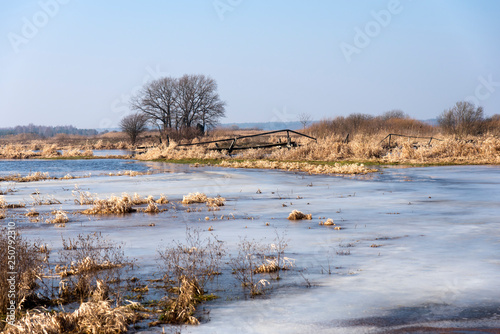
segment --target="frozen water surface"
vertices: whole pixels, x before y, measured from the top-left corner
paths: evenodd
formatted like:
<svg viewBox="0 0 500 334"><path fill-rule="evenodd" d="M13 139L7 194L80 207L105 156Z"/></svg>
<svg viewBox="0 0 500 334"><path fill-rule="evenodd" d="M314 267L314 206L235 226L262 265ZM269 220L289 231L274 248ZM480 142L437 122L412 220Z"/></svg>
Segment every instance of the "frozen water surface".
<svg viewBox="0 0 500 334"><path fill-rule="evenodd" d="M139 260L138 276L151 278L160 276L156 260L157 249L173 244L173 240L185 240L185 226L201 228L203 236L213 234L224 242L230 254L235 254L240 238L245 237L269 244L275 237L275 232L284 233L289 240L285 255L295 259L295 268L284 273L281 282L271 281L273 287L262 297L250 299L244 297L229 268L225 268L216 285L227 290L215 292L222 298L200 306L209 312L200 326L181 328L187 333L366 333L405 332L417 327L463 328L463 332L474 332L471 328L500 329L500 168L488 166L462 166L415 168L381 168L380 173L355 177L315 175L268 170L229 169L109 160L63 161L7 162L0 162L1 174L10 168L18 172L40 170L64 174L77 172L110 172L118 170L153 170L159 173L140 176L100 176L70 180L55 180L15 184L17 191L5 196L9 203L24 201L30 204L30 194L35 190L58 199L62 204L36 208L46 212L61 208L71 211L81 210L71 193L75 186L103 197L124 192L158 196L164 193L172 203L166 206L170 210L156 215L137 213L120 217L70 215L70 222L62 229L43 223L29 223L20 215L27 209L16 209L17 215L8 217L17 221L24 236L43 239L55 249L61 247L61 238L99 230L111 240L125 242L127 255ZM211 196L220 195L228 200L220 211L210 212L201 204L199 212L187 212L179 202L184 194L197 191ZM294 222L285 219L293 209L312 214L314 219ZM331 217L342 230L317 224ZM162 328L151 328L141 332L161 332Z"/></svg>

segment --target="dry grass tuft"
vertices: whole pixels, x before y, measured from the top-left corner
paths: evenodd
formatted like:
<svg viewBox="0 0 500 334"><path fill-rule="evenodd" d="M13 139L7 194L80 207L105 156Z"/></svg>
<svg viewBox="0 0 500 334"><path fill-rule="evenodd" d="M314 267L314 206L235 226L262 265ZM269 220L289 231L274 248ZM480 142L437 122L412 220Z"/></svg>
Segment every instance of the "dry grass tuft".
<svg viewBox="0 0 500 334"><path fill-rule="evenodd" d="M83 214L92 215L118 214L123 214L133 212L134 210L132 207L132 200L128 194L123 194L122 197L117 197L113 195L108 199L98 199L98 198L93 201L93 207L82 211Z"/></svg>
<svg viewBox="0 0 500 334"><path fill-rule="evenodd" d="M0 210L0 220L4 219L6 218L6 214L5 210Z"/></svg>
<svg viewBox="0 0 500 334"><path fill-rule="evenodd" d="M333 226L336 225L333 220L334 219L328 218L325 222L321 221L320 221L319 225Z"/></svg>
<svg viewBox="0 0 500 334"><path fill-rule="evenodd" d="M205 203L206 203L208 199L206 195L207 194L197 192L195 193L190 193L187 195L183 196L182 204Z"/></svg>
<svg viewBox="0 0 500 334"><path fill-rule="evenodd" d="M6 334L14 334L37 333L55 334L72 333L112 334L125 333L128 329L127 324L137 321L137 318L133 311L128 306L123 306L112 308L110 301L94 301L90 302L82 303L78 309L72 313L61 312L55 313L44 312L42 313L27 313L23 318L16 322L15 326L8 325L5 331Z"/></svg>
<svg viewBox="0 0 500 334"><path fill-rule="evenodd" d="M37 217L39 216L39 212L36 211L35 208L32 208L32 209L28 211L25 215L25 216L30 217Z"/></svg>
<svg viewBox="0 0 500 334"><path fill-rule="evenodd" d="M215 211L219 210L219 207L225 205L225 198L219 196L211 198L212 197L207 197L207 195L203 193L195 192L197 193L190 193L187 195L183 196L182 204L207 203L206 204L209 208L210 211Z"/></svg>
<svg viewBox="0 0 500 334"><path fill-rule="evenodd" d="M74 200L75 204L84 205L88 205L93 204L97 197L98 196L94 194L94 195L87 191L87 192L82 191L78 186L75 186L75 190L72 191L72 195L78 197L78 198Z"/></svg>
<svg viewBox="0 0 500 334"><path fill-rule="evenodd" d="M159 199L157 200L156 201L157 204L168 204L169 202L169 201L165 195L163 194L161 194Z"/></svg>
<svg viewBox="0 0 500 334"><path fill-rule="evenodd" d="M83 151L79 148L70 148L67 150L63 151L63 154L61 154L65 157L88 157L93 156L93 151L89 149L83 150Z"/></svg>
<svg viewBox="0 0 500 334"><path fill-rule="evenodd" d="M312 218L312 214L305 214L297 210L294 210L289 214L288 219L291 220L300 220L304 219L311 220Z"/></svg>
<svg viewBox="0 0 500 334"><path fill-rule="evenodd" d="M6 201L4 196L2 195L0 195L0 209L15 208L24 208L26 205L24 203L14 204L8 204Z"/></svg>
<svg viewBox="0 0 500 334"><path fill-rule="evenodd" d="M197 302L203 294L202 290L195 279L191 279L191 280L183 276L180 282L179 295L175 298L170 299L167 304L167 310L164 315L162 321L173 324L188 324L195 325L199 324L199 320L195 317L193 315L196 309Z"/></svg>
<svg viewBox="0 0 500 334"><path fill-rule="evenodd" d="M50 224L59 224L63 226L69 221L69 219L66 212L65 212L61 210L57 210L55 213L55 217L52 219L47 219L46 222Z"/></svg>
<svg viewBox="0 0 500 334"><path fill-rule="evenodd" d="M145 213L159 213L160 211L157 204L152 200L151 200L148 205L144 210Z"/></svg>
<svg viewBox="0 0 500 334"><path fill-rule="evenodd" d="M217 197L211 198L207 198L206 205L212 210L219 210L219 206L220 207L225 205L225 198L218 196Z"/></svg>

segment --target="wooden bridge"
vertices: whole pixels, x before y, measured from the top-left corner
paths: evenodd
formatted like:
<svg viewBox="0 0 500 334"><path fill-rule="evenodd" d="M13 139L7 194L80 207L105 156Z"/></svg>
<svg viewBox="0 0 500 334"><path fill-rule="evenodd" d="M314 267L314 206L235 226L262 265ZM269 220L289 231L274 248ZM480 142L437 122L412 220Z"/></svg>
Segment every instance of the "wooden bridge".
<svg viewBox="0 0 500 334"><path fill-rule="evenodd" d="M237 150L253 149L277 147L285 147L289 148L298 146L297 142L292 139L291 134L308 138L312 140L317 141L317 139L315 138L290 129L285 129L281 130L278 130L256 134L236 137L224 139L201 142L184 144L180 144L177 146L185 146L204 145L215 144L215 147L209 149L218 151L227 150L229 154ZM286 141L281 143L281 138L278 143L268 143L248 144L238 145L238 141L242 141L245 139L261 137L280 133L286 133Z"/></svg>

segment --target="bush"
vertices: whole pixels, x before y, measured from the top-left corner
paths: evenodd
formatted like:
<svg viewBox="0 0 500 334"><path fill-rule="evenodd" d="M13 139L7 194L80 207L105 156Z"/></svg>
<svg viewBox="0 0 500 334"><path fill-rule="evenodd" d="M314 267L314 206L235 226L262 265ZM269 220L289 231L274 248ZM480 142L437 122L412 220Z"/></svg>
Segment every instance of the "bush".
<svg viewBox="0 0 500 334"><path fill-rule="evenodd" d="M465 101L461 101L456 103L454 107L444 111L438 118L438 123L446 133L454 135L458 137L463 137L469 135L477 135L482 133L485 129L484 115L482 107L477 107L472 103Z"/></svg>

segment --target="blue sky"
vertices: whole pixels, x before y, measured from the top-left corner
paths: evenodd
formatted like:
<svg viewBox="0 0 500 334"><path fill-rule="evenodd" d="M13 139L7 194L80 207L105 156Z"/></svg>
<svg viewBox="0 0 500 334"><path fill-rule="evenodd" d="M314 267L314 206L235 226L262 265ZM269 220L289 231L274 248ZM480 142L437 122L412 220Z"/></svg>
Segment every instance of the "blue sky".
<svg viewBox="0 0 500 334"><path fill-rule="evenodd" d="M225 122L295 121L300 113L308 113L316 120L353 113L380 114L391 109L400 109L417 119L434 118L457 101L467 99L483 106L487 115L500 114L500 1L395 0L377 1L220 0L94 1L72 0L0 1L0 127L31 123L47 125L72 125L82 128L114 127L127 112L129 97L147 81L166 75L207 74L217 81L221 98L227 102Z"/></svg>

